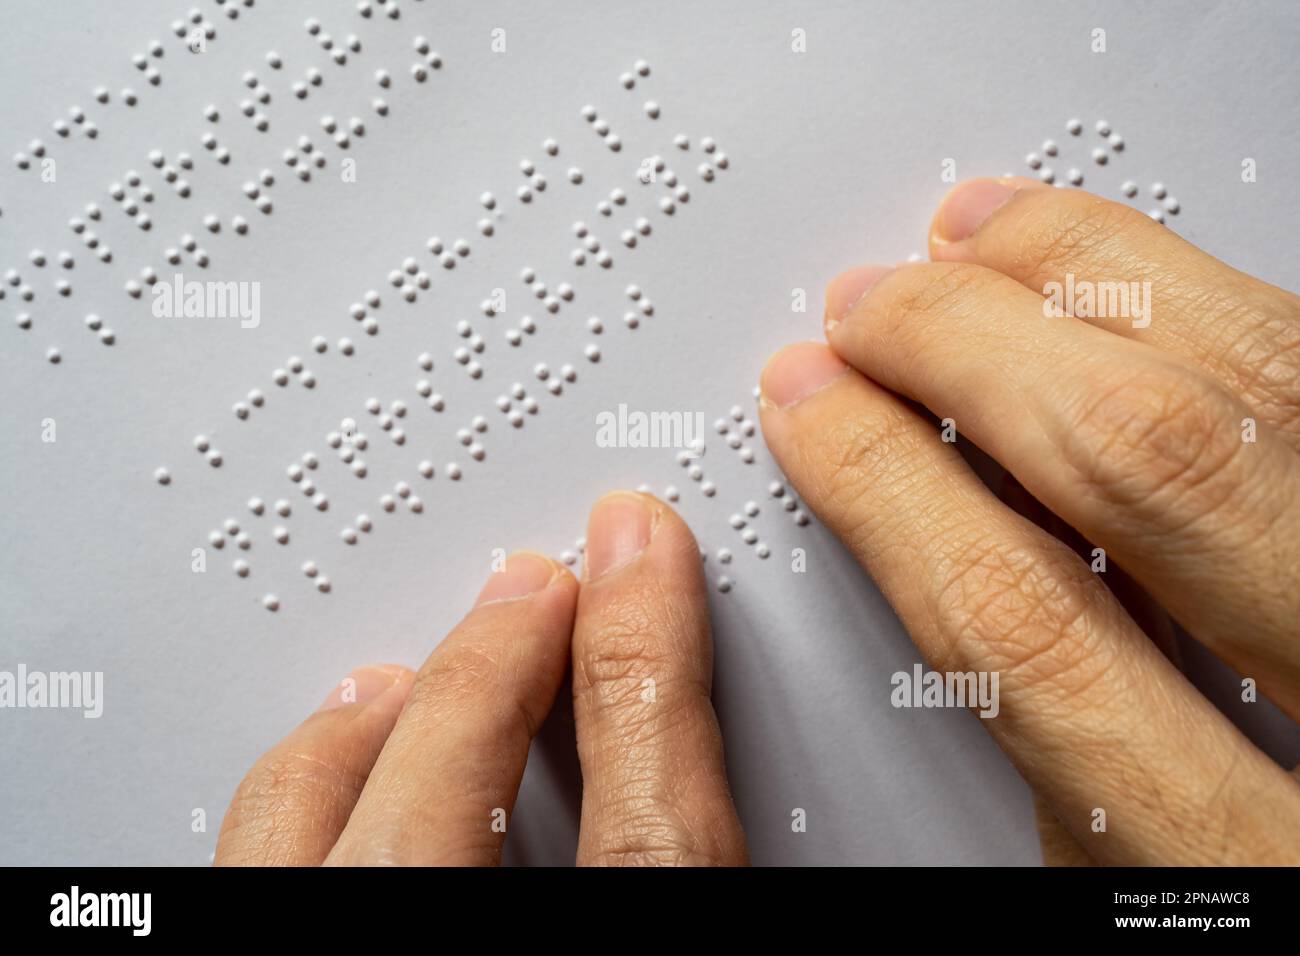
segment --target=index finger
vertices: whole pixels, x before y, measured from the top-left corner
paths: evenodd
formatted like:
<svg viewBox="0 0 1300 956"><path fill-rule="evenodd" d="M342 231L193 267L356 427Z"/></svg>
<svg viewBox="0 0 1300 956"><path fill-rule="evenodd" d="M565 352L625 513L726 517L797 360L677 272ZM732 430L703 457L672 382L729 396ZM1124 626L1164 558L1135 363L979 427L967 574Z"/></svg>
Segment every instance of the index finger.
<svg viewBox="0 0 1300 956"><path fill-rule="evenodd" d="M325 863L329 864L490 865L498 862L532 739L551 708L566 669L577 583L567 570L544 556L518 551L490 578L473 609L430 656L415 679L405 707L379 757L343 833Z"/></svg>

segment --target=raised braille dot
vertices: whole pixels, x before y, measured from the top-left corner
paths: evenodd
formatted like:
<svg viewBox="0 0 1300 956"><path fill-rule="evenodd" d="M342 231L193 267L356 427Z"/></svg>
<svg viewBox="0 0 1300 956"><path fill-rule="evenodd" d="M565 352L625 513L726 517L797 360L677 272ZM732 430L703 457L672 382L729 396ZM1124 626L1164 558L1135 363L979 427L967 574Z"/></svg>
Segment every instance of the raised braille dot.
<svg viewBox="0 0 1300 956"><path fill-rule="evenodd" d="M242 559L236 559L232 564L233 571L240 577L248 577L250 569L248 562Z"/></svg>
<svg viewBox="0 0 1300 956"><path fill-rule="evenodd" d="M275 541L283 546L289 542L289 533L287 529L282 526L276 526L273 530L272 534Z"/></svg>
<svg viewBox="0 0 1300 956"><path fill-rule="evenodd" d="M289 517L291 513L291 505L286 499L278 499L275 503L274 508L277 514L282 517Z"/></svg>
<svg viewBox="0 0 1300 956"><path fill-rule="evenodd" d="M340 533L341 538L347 545L354 545L357 543L358 537L356 530L350 527L345 527Z"/></svg>
<svg viewBox="0 0 1300 956"><path fill-rule="evenodd" d="M371 532L373 528L373 524L368 515L362 513L357 516L355 523L357 528L362 532L367 534Z"/></svg>
<svg viewBox="0 0 1300 956"><path fill-rule="evenodd" d="M724 575L719 578L717 584L718 590L722 593L727 593L731 591L733 584L730 578Z"/></svg>
<svg viewBox="0 0 1300 956"><path fill-rule="evenodd" d="M1130 180L1124 182L1121 187L1122 194L1127 197L1131 198L1136 196L1139 190L1138 184Z"/></svg>
<svg viewBox="0 0 1300 956"><path fill-rule="evenodd" d="M1107 164L1109 156L1105 149L1098 147L1093 150L1091 155L1094 162L1099 165L1103 165Z"/></svg>
<svg viewBox="0 0 1300 956"><path fill-rule="evenodd" d="M1067 131L1072 135L1076 136L1081 134L1082 128L1082 122L1076 118L1072 118L1067 121L1066 126Z"/></svg>
<svg viewBox="0 0 1300 956"><path fill-rule="evenodd" d="M1167 194L1167 190L1165 186L1162 182L1156 182L1151 185L1150 190L1153 197L1157 199L1164 199Z"/></svg>
<svg viewBox="0 0 1300 956"><path fill-rule="evenodd" d="M1052 157L1058 155L1058 147L1054 140L1049 139L1044 141L1041 148L1043 153L1047 156Z"/></svg>
<svg viewBox="0 0 1300 956"><path fill-rule="evenodd" d="M305 576L309 578L315 578L318 574L318 568L315 562L308 560L302 564L301 569Z"/></svg>
<svg viewBox="0 0 1300 956"><path fill-rule="evenodd" d="M1032 169L1039 169L1042 165L1042 159L1037 153L1031 152L1026 156L1025 163Z"/></svg>

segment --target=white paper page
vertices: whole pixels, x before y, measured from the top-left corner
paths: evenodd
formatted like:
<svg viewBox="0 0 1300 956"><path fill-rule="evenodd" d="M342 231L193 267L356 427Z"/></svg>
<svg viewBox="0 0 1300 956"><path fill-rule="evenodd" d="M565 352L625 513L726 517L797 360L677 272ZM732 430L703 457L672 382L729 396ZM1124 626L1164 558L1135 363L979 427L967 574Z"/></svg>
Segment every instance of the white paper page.
<svg viewBox="0 0 1300 956"><path fill-rule="evenodd" d="M11 158L0 169L0 268L7 276L0 308L0 454L6 498L0 566L0 669L103 672L103 711L0 710L0 863L208 863L229 795L257 755L293 728L353 666L387 660L416 666L473 601L497 548L576 554L590 503L605 490L642 485L675 501L706 551L716 638L716 698L738 808L756 863L1025 864L1039 861L1029 792L969 712L891 708L889 677L919 656L877 591L815 519L802 526L768 487L782 478L756 432L753 390L765 357L785 342L820 336L821 289L841 268L924 253L926 228L951 168L958 178L1028 172L1024 157L1054 139L1056 173L1111 199L1132 179L1144 211L1158 181L1180 202L1168 225L1235 265L1290 288L1300 287L1296 102L1300 16L1294 4L659 3L655 4L372 2L369 17L351 0L199 2L205 50L190 53L193 26L185 3L63 1L5 6L0 34L0 124ZM561 705L534 748L506 847L514 863L572 862L580 792L570 712ZM708 430L697 482L672 448L600 448L595 416L619 408L700 414ZM144 269L162 281L257 283L257 317L157 317ZM368 440L349 465L326 439L350 418ZM405 402L399 446L366 404ZM286 472L310 452L323 512ZM1091 160L1101 119L1125 140L1104 167ZM729 521L753 501L752 544ZM1275 716L1261 709L1244 718L1265 735ZM642 161L658 156L665 167L643 183ZM247 551L223 527L229 518L250 538ZM807 832L792 832L794 809L806 810Z"/></svg>

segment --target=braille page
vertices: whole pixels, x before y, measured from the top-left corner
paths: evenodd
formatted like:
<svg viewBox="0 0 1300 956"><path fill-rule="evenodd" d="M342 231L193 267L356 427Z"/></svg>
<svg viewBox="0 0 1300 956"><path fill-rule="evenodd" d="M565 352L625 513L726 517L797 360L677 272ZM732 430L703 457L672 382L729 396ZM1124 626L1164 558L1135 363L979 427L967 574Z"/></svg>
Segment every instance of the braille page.
<svg viewBox="0 0 1300 956"><path fill-rule="evenodd" d="M643 487L675 505L697 534L714 617L716 701L738 810L756 863L1027 864L1039 861L1030 794L969 711L893 707L891 677L920 659L884 600L784 480L757 430L755 387L765 357L785 342L821 336L821 289L843 267L920 256L935 203L958 178L1017 173L1129 202L1238 267L1297 288L1297 8L1284 2L1165 5L856 3L477 4L406 0L64 1L6 5L0 37L0 124L7 152L0 174L0 446L6 502L0 570L0 670L101 675L93 707L0 709L0 862L207 864L231 791L255 758L311 711L350 669L367 662L419 663L466 610L501 552L532 547L580 568L587 508L605 490ZM580 796L571 713L563 701L535 744L506 844L509 862L572 862Z"/></svg>

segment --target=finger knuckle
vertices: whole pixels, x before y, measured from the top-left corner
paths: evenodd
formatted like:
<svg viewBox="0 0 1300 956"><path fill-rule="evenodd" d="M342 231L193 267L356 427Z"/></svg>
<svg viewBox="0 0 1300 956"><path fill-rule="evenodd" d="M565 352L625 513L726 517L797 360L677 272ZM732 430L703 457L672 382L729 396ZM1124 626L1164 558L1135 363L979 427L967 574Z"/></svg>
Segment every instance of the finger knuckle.
<svg viewBox="0 0 1300 956"><path fill-rule="evenodd" d="M1272 423L1293 431L1300 425L1300 323L1290 316L1258 309L1251 303L1238 300L1223 304L1215 313L1215 326L1225 330L1223 337L1212 344L1219 357L1214 364L1235 381L1244 401Z"/></svg>
<svg viewBox="0 0 1300 956"><path fill-rule="evenodd" d="M1022 226L1011 239L1009 254L1012 272L1025 275L1056 275L1085 268L1090 271L1118 266L1127 253L1117 239L1152 226L1149 219L1129 206L1070 191L1053 190L1038 197L1039 205L1022 220Z"/></svg>
<svg viewBox="0 0 1300 956"><path fill-rule="evenodd" d="M1237 464L1243 445L1241 428L1246 409L1218 383L1190 371L1159 367L1140 371L1123 371L1111 382L1102 383L1080 407L1067 428L1063 446L1065 460L1079 483L1106 505L1124 509L1124 513L1146 521L1168 523L1171 517L1191 522L1210 515L1235 493L1242 481Z"/></svg>
<svg viewBox="0 0 1300 956"><path fill-rule="evenodd" d="M605 707L640 702L644 681L653 679L658 685L678 669L676 660L663 636L665 629L670 626L649 610L650 606L667 606L664 596L622 596L601 608L601 621L594 633L588 636L575 663L574 691L587 694L595 705Z"/></svg>
<svg viewBox="0 0 1300 956"><path fill-rule="evenodd" d="M296 831L302 820L314 818L337 799L340 793L359 793L365 778L342 764L294 750L277 750L267 754L254 765L238 786L223 827L223 834L242 832L251 836L245 842L255 844L254 849L272 847L283 842L286 835Z"/></svg>
<svg viewBox="0 0 1300 956"><path fill-rule="evenodd" d="M891 293L884 306L893 318L892 329L923 330L927 322L942 322L946 317L967 312L986 301L988 290L1006 281L999 273L981 266L964 263L943 262L914 265L900 270L898 279L883 287Z"/></svg>
<svg viewBox="0 0 1300 956"><path fill-rule="evenodd" d="M591 866L720 866L727 862L724 849L712 841L703 840L674 813L661 807L632 805L615 821L607 821L595 846L589 847L584 854L583 864Z"/></svg>
<svg viewBox="0 0 1300 956"><path fill-rule="evenodd" d="M921 437L914 421L893 409L884 407L830 422L816 445L817 460L805 472L816 476L816 500L820 501L824 512L837 516L836 524L851 544L864 545L873 535L887 510L883 505L887 500L906 493L916 485L926 456L921 454Z"/></svg>
<svg viewBox="0 0 1300 956"><path fill-rule="evenodd" d="M540 718L524 705L508 660L502 651L477 642L470 642L442 648L430 658L418 675L409 695L406 712L415 720L441 721L450 714L459 718L471 711L478 720L497 722L504 726L520 725L530 738L536 733Z"/></svg>
<svg viewBox="0 0 1300 956"><path fill-rule="evenodd" d="M942 671L996 671L1014 687L1048 687L1074 696L1095 685L1105 674L1111 662L1093 622L1097 585L1084 566L1061 546L1059 554L1044 555L1039 548L1018 547L989 535L974 535L945 553L936 574L940 583L933 599L941 632L952 635L938 665Z"/></svg>

